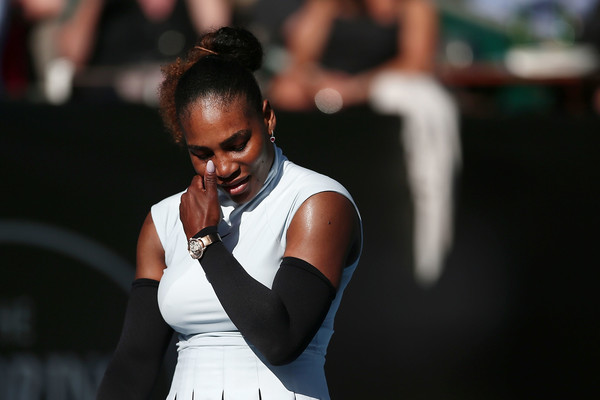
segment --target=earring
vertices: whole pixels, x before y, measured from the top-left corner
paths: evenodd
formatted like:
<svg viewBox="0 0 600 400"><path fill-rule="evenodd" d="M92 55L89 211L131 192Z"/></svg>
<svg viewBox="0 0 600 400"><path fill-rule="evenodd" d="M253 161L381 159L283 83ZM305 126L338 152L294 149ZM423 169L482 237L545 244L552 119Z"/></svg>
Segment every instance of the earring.
<svg viewBox="0 0 600 400"><path fill-rule="evenodd" d="M270 141L273 143L274 143L276 139L274 135L274 131L271 131Z"/></svg>

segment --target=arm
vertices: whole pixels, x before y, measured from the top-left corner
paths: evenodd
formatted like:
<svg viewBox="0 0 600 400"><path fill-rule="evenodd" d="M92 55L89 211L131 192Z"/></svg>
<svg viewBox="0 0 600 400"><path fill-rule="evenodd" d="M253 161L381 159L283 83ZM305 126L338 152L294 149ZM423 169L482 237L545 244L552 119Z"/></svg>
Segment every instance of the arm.
<svg viewBox="0 0 600 400"><path fill-rule="evenodd" d="M295 257L306 261L317 268L337 288L339 284L343 268L356 256L354 252L359 238L359 224L355 208L345 196L334 192L322 192L311 197L305 201L296 213L287 231L287 244L284 257Z"/></svg>
<svg viewBox="0 0 600 400"><path fill-rule="evenodd" d="M284 32L286 39L286 45L291 57L291 66L292 68L317 62L322 54L328 38L332 24L338 11L337 0L307 0L301 8L289 18L284 27Z"/></svg>
<svg viewBox="0 0 600 400"><path fill-rule="evenodd" d="M383 65L383 69L390 68L395 68L406 71L427 72L433 72L435 55L437 44L439 25L436 7L428 0L408 0L401 11L402 35L399 41L400 45L400 55L388 65Z"/></svg>
<svg viewBox="0 0 600 400"><path fill-rule="evenodd" d="M276 275L271 289L252 278L220 241L209 246L201 260L201 264L222 305L231 319L245 337L273 364L278 365L291 362L303 352L321 325L335 296L335 289L339 283L342 270L346 266L359 234L358 221L354 207L344 196L336 193L325 192L313 196L304 202L293 218L287 236L287 245L283 261ZM187 235L191 236L197 227L191 212L182 212L182 221ZM187 197L182 196L182 210L186 209L191 196L195 198L195 190L189 188ZM210 189L215 174L206 172L206 194L217 188ZM202 229L201 235L216 231L216 224L213 220L213 225Z"/></svg>
<svg viewBox="0 0 600 400"><path fill-rule="evenodd" d="M136 279L133 284L125 315L122 332L118 344L101 383L97 396L97 400L144 399L148 397L154 384L162 363L163 356L172 335L172 329L164 321L158 308L157 297L158 282L164 268L164 253L149 213L145 221L140 234L137 251L138 257L136 272Z"/></svg>
<svg viewBox="0 0 600 400"><path fill-rule="evenodd" d="M320 70L317 65L327 42L332 24L338 9L337 0L307 0L299 10L290 17L284 26L284 33L289 59L284 69L276 75L269 85L268 92L269 99L279 108L298 111L314 108L314 96L319 87L318 83Z"/></svg>
<svg viewBox="0 0 600 400"><path fill-rule="evenodd" d="M95 43L97 26L104 6L104 0L81 0L71 18L64 23L60 28L57 34L58 49L60 56L65 57L75 64L76 67L81 68L87 63Z"/></svg>

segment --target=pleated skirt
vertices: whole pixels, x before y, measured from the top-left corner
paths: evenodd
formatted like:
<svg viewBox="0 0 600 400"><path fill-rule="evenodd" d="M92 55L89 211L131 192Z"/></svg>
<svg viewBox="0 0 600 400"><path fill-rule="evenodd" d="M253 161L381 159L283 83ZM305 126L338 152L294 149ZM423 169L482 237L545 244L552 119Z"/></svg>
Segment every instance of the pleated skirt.
<svg viewBox="0 0 600 400"><path fill-rule="evenodd" d="M178 343L178 357L171 388L166 400L330 400L324 372L324 355L310 349L310 347L292 363L281 366L271 365L235 331L216 334L199 334Z"/></svg>

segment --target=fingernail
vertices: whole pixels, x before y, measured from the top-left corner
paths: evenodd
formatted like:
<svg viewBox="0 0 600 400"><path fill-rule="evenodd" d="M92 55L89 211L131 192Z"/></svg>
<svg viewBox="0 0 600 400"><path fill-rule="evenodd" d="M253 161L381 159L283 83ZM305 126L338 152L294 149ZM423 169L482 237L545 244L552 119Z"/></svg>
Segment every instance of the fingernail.
<svg viewBox="0 0 600 400"><path fill-rule="evenodd" d="M213 173L215 172L215 168L214 164L212 160L210 160L207 162L206 169L208 173Z"/></svg>

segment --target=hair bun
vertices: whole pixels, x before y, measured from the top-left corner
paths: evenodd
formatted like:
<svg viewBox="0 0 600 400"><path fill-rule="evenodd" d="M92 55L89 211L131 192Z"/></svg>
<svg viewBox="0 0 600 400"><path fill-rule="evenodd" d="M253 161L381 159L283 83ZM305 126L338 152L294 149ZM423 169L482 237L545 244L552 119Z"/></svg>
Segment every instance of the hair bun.
<svg viewBox="0 0 600 400"><path fill-rule="evenodd" d="M250 32L242 28L223 27L215 31L207 34L201 40L200 45L215 52L220 56L238 61L243 66L253 72L259 69L262 65L263 53L262 46L256 37Z"/></svg>

